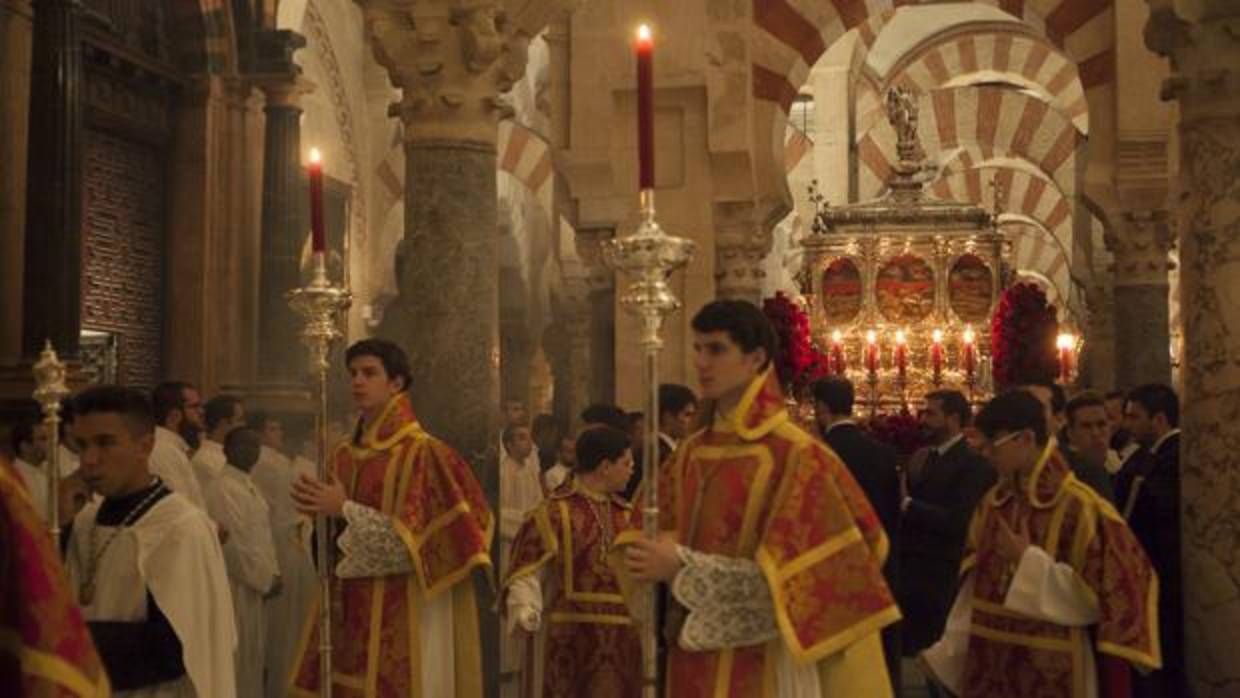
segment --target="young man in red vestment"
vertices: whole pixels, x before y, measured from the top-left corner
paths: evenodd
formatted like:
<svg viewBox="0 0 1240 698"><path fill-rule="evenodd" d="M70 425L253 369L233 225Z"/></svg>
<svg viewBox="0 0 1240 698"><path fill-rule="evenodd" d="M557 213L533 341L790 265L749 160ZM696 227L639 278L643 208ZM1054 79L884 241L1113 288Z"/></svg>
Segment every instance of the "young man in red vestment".
<svg viewBox="0 0 1240 698"><path fill-rule="evenodd" d="M333 516L344 527L336 542L341 555L335 569L333 644L333 684L335 695L374 698L449 696L473 698L482 696L482 675L476 602L470 572L491 567L489 550L494 520L481 488L468 463L451 448L425 431L416 419L409 399L410 373L407 355L393 342L371 338L353 344L345 354L354 402L361 415L351 440L336 447L331 461L333 473L328 483L303 475L293 484L293 500L304 514ZM292 693L298 696L317 696L320 679L317 631L319 614L316 603L300 643Z"/></svg>
<svg viewBox="0 0 1240 698"><path fill-rule="evenodd" d="M610 426L588 427L577 439L575 475L530 513L516 536L504 585L509 631L527 635L522 690L523 697L566 698L637 698L640 694L641 647L607 558L617 535L632 525L631 507L621 495L634 469L629 437Z"/></svg>
<svg viewBox="0 0 1240 698"><path fill-rule="evenodd" d="M987 440L984 451L995 466L1001 481L984 496L973 517L962 565L962 583L942 639L922 655L932 675L962 698L1035 698L1048 695L1066 698L1128 698L1131 684L1129 665L1145 672L1160 665L1157 610L1158 580L1143 549L1114 507L1090 487L1076 479L1048 433L1043 406L1029 393L1020 389L996 397L980 413L975 422Z"/></svg>
<svg viewBox="0 0 1240 698"><path fill-rule="evenodd" d="M837 455L791 420L772 364L776 343L774 332L761 310L748 302L723 300L707 304L693 319L695 362L704 399L714 404L706 409L708 427L686 438L659 471L660 540L650 541L634 530L622 535L624 571L634 581L668 583L670 592L667 629L666 695L680 698L786 696L861 696L879 698L892 695L878 632L900 615L880 570L888 545L878 517Z"/></svg>

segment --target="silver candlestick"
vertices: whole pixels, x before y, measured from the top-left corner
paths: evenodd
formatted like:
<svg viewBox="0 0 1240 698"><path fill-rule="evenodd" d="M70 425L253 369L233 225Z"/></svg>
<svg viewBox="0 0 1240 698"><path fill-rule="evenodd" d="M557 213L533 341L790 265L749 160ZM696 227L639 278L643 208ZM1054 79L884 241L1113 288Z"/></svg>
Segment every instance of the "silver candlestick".
<svg viewBox="0 0 1240 698"><path fill-rule="evenodd" d="M643 449L643 501L642 526L645 537L655 539L659 535L658 476L659 411L658 406L658 357L664 343L660 335L663 319L682 305L673 294L667 280L671 272L685 265L695 252L695 242L666 234L655 220L654 192L650 188L640 191L641 221L633 234L610 241L603 248L603 260L613 271L626 273L631 281L619 302L642 322L639 342L644 351L645 367L645 429ZM642 635L643 663L643 698L655 698L658 694L657 640L655 588L652 584L640 614L645 619Z"/></svg>
<svg viewBox="0 0 1240 698"><path fill-rule="evenodd" d="M51 342L47 339L39 360L33 367L36 389L33 394L34 399L41 405L48 434L48 452L46 458L47 478L46 497L47 524L54 544L58 544L60 534L59 489L60 471L59 460L59 432L62 402L70 393L66 383L67 370L65 364L59 360Z"/></svg>
<svg viewBox="0 0 1240 698"><path fill-rule="evenodd" d="M346 286L336 286L328 280L324 252L315 252L313 277L306 286L290 291L287 295L290 305L306 322L300 336L309 351L312 370L316 377L317 409L316 419L317 473L319 481L327 482L332 474L328 462L328 374L331 345L344 336L337 323L341 313L351 307L352 293ZM319 568L321 604L319 621L320 695L329 698L332 694L332 575L329 516L319 514L315 519L316 543Z"/></svg>

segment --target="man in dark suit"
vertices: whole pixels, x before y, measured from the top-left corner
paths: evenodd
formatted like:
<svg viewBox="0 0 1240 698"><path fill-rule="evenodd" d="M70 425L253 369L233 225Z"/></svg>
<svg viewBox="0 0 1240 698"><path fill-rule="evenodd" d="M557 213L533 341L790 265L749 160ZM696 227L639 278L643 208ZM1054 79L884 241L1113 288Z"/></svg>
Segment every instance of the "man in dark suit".
<svg viewBox="0 0 1240 698"><path fill-rule="evenodd" d="M980 499L997 481L991 465L965 441L963 431L971 421L971 408L963 394L954 390L940 390L928 394L923 419L936 445L914 454L906 473L906 494L902 502L900 606L904 615L903 648L905 656L915 656L942 636L946 619L957 592L959 569L969 522Z"/></svg>
<svg viewBox="0 0 1240 698"><path fill-rule="evenodd" d="M1128 460L1117 478L1121 509L1134 533L1145 549L1159 577L1159 622L1163 669L1134 680L1134 695L1140 698L1187 695L1183 635L1180 506L1180 442L1178 397L1170 387L1160 384L1146 384L1132 390L1125 401L1125 425L1134 438L1148 450L1148 454Z"/></svg>
<svg viewBox="0 0 1240 698"><path fill-rule="evenodd" d="M852 419L854 392L851 382L841 377L819 379L812 385L817 423L824 440L841 459L868 498L887 534L890 547L883 569L884 575L893 592L898 596L900 549L900 508L901 496L898 453L891 447L866 436ZM899 696L901 651L900 624L892 624L882 631L884 651L895 694Z"/></svg>
<svg viewBox="0 0 1240 698"><path fill-rule="evenodd" d="M681 440L693 432L697 414L697 398L691 389L684 385L667 383L659 386L658 398L659 406L659 463L665 462L675 450Z"/></svg>

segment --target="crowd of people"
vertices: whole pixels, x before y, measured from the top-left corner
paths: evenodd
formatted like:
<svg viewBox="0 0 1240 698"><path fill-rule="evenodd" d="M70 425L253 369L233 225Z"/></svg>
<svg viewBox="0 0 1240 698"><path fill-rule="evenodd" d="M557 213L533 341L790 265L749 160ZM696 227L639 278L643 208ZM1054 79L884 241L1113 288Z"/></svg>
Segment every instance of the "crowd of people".
<svg viewBox="0 0 1240 698"><path fill-rule="evenodd" d="M823 378L811 387L816 421L800 425L789 411L772 364L776 336L759 309L743 301L715 301L692 318L698 394L683 384L660 385L655 463L644 463L645 416L605 404L590 405L568 426L510 399L502 405L496 517L471 465L420 425L411 407L409 360L396 344L373 338L351 345L345 358L358 419L350 433L335 425L327 480L318 479L306 428L254 411L233 395L203 399L193 384L168 382L148 394L120 386L89 387L67 403L60 458L63 574L5 583L60 610L54 643L12 603L0 613L29 651L55 654L77 673L26 677L27 683L60 680L160 696L276 696L316 694L320 683L319 618L310 522L320 514L335 520L333 684L362 696L482 696L474 572L496 574L501 595L500 685L502 696L638 696L644 683L640 626L643 590L658 589L659 680L672 696L898 696L913 658L934 696L1179 696L1185 694L1180 582L1178 401L1173 389L1156 383L1105 396L1034 383L999 394L978 409L956 390L926 394L919 418L929 445L907 454L877 439L854 409L854 388L844 377ZM45 517L48 437L41 422L12 429L13 469L0 464L0 501L12 531ZM659 538L642 536L643 484L658 478ZM56 565L50 542L22 547L22 555Z"/></svg>

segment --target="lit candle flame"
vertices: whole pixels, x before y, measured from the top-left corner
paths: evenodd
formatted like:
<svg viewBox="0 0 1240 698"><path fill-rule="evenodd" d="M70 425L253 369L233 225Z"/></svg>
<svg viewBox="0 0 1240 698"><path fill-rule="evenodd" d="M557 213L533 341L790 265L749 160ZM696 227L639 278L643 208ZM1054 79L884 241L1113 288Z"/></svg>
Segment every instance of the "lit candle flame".
<svg viewBox="0 0 1240 698"><path fill-rule="evenodd" d="M943 333L941 329L935 329L932 334L932 339L935 344L941 344L943 340Z"/></svg>
<svg viewBox="0 0 1240 698"><path fill-rule="evenodd" d="M905 334L903 330L898 330L896 333L896 343L902 345L906 343L906 338Z"/></svg>
<svg viewBox="0 0 1240 698"><path fill-rule="evenodd" d="M975 339L975 335L974 331L971 326L966 327L963 333L963 339L965 343L970 345L974 343Z"/></svg>
<svg viewBox="0 0 1240 698"><path fill-rule="evenodd" d="M648 24L643 24L638 27L637 34L638 41L649 42L652 40L652 32Z"/></svg>
<svg viewBox="0 0 1240 698"><path fill-rule="evenodd" d="M877 340L877 334L875 330L868 330L866 334L866 340L868 344L875 344Z"/></svg>
<svg viewBox="0 0 1240 698"><path fill-rule="evenodd" d="M322 159L320 151L316 148L311 148L309 154L309 158L310 162L316 163L320 163Z"/></svg>
<svg viewBox="0 0 1240 698"><path fill-rule="evenodd" d="M842 341L842 334L840 330L835 330L832 334L832 342L839 345Z"/></svg>
<svg viewBox="0 0 1240 698"><path fill-rule="evenodd" d="M1075 338L1073 334L1069 333L1060 333L1057 338L1057 347L1062 350L1070 349L1075 342Z"/></svg>

